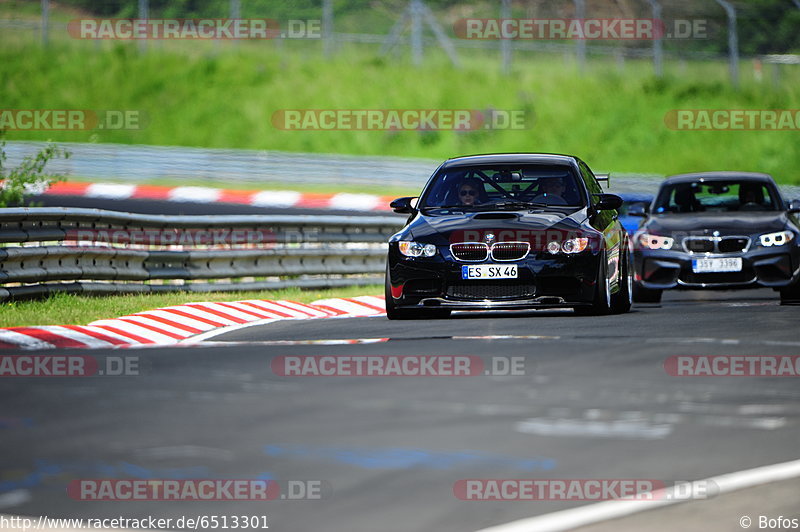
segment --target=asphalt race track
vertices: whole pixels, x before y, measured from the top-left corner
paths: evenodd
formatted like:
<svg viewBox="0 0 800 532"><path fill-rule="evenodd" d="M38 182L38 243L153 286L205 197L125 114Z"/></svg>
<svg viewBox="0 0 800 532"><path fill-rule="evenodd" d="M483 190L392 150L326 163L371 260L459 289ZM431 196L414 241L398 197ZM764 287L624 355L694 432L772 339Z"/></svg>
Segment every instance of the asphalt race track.
<svg viewBox="0 0 800 532"><path fill-rule="evenodd" d="M777 294L767 289L741 292L668 292L661 306L639 305L627 316L577 317L568 311L459 315L450 320L390 322L383 317L279 322L240 329L217 336L203 346L91 352L98 356L139 356L139 376L7 379L0 388L0 513L62 517L265 515L271 531L326 531L467 531L586 504L582 502L459 501L452 492L455 481L472 478L635 478L667 481L692 480L797 459L800 436L800 388L795 377L672 377L662 365L672 355L799 355L800 307L779 306ZM179 502L87 502L68 498L65 488L73 479L102 478L185 478L322 480L322 500ZM269 363L280 355L422 355L480 355L488 365L491 356L524 357L525 375L453 377L279 377ZM710 521L720 530L738 530L739 513L728 505ZM798 490L796 482L786 488L795 513ZM338 344L324 340L380 339L390 341ZM641 530L643 522L622 523L614 530ZM713 529L695 521L686 530Z"/></svg>

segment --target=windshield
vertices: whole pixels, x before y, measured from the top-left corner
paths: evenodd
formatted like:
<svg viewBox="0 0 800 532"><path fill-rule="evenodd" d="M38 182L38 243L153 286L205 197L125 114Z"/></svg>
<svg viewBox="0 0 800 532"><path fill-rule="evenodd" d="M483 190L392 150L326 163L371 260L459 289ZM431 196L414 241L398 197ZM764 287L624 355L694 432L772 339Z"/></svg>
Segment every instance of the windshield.
<svg viewBox="0 0 800 532"><path fill-rule="evenodd" d="M564 165L527 164L529 165L489 165L447 168L439 171L434 177L423 194L420 207L427 208L457 207L465 209L517 208L529 206L550 207L578 207L584 204L583 195L571 167Z"/></svg>
<svg viewBox="0 0 800 532"><path fill-rule="evenodd" d="M772 188L761 182L731 180L727 181L677 183L663 188L659 194L655 206L654 213L732 212L743 211L772 211L780 209L777 198L773 193Z"/></svg>

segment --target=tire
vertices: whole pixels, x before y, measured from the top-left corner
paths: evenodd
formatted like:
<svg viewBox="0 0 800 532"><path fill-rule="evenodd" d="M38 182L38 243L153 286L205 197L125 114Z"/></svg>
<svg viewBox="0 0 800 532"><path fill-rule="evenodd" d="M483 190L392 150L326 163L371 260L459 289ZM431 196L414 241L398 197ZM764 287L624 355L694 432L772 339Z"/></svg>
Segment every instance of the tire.
<svg viewBox="0 0 800 532"><path fill-rule="evenodd" d="M781 305L800 305L800 278L796 282L791 285L784 288L780 289L780 301Z"/></svg>
<svg viewBox="0 0 800 532"><path fill-rule="evenodd" d="M617 293L611 295L611 312L615 314L621 314L629 312L632 306L633 300L633 272L631 267L630 254L627 250L627 245L622 249L626 250L620 262L620 275L619 289Z"/></svg>
<svg viewBox="0 0 800 532"><path fill-rule="evenodd" d="M636 303L660 303L663 290L657 289L649 289L642 286L638 283L634 283L633 288L633 301Z"/></svg>
<svg viewBox="0 0 800 532"><path fill-rule="evenodd" d="M396 307L392 301L390 292L386 297L386 315L389 320L405 320L413 318L410 314L407 309L400 309Z"/></svg>
<svg viewBox="0 0 800 532"><path fill-rule="evenodd" d="M601 259L600 270L598 275L594 297L591 306L581 307L574 307L575 314L587 316L597 316L606 315L611 312L611 303L610 284L607 273L607 260L604 252Z"/></svg>

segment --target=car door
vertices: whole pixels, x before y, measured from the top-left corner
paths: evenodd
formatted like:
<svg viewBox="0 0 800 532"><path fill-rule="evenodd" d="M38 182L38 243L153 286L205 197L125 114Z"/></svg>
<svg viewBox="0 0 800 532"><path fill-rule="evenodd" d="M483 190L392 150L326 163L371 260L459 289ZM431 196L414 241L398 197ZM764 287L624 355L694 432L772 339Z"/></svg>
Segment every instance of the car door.
<svg viewBox="0 0 800 532"><path fill-rule="evenodd" d="M619 271L620 251L625 243L623 235L624 231L618 219L618 212L614 210L598 210L594 208L598 200L597 193L602 195L603 191L593 173L585 162L578 160L581 176L589 193L591 205L589 222L596 229L602 233L607 254L606 253L607 266L606 270L610 280L612 291L614 291L619 282Z"/></svg>

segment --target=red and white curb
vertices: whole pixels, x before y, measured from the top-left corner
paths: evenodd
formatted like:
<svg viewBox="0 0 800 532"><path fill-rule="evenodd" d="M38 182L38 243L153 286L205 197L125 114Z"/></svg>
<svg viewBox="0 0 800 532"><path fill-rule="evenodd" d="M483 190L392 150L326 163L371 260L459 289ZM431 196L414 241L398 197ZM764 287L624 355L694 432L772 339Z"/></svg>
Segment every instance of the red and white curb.
<svg viewBox="0 0 800 532"><path fill-rule="evenodd" d="M358 296L351 298L325 299L306 304L283 300L248 300L225 303L215 302L190 303L147 311L112 319L99 320L84 326L73 325L20 327L0 329L0 349L107 348L159 345L171 345L186 341L198 341L206 335L211 336L223 328L260 324L286 319L300 320L339 317L364 317L385 315L384 298L376 296Z"/></svg>
<svg viewBox="0 0 800 532"><path fill-rule="evenodd" d="M206 187L190 186L176 187L114 183L63 182L54 184L41 194L47 195L78 196L99 199L123 200L128 199L143 199L182 202L205 203L227 203L240 204L258 207L287 208L309 208L363 211L389 211L389 202L395 197L364 194L342 193L331 194L315 193L304 193L286 190L234 190Z"/></svg>

